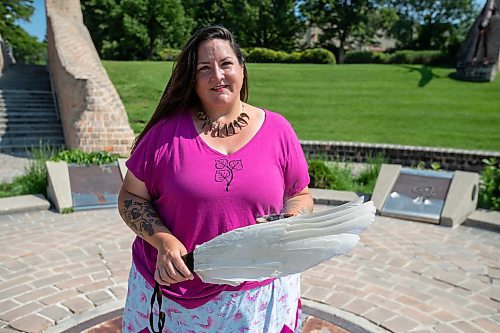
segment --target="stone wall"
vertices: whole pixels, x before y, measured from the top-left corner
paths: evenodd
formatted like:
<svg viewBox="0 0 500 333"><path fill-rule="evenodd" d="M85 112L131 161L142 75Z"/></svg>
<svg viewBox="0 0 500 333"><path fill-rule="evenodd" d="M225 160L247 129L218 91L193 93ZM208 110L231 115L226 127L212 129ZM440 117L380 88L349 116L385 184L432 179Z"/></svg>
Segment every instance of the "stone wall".
<svg viewBox="0 0 500 333"><path fill-rule="evenodd" d="M477 151L447 148L443 148L381 144L360 143L352 142L337 142L311 141L301 140L301 144L305 154L309 158L316 158L361 163L366 162L377 155L381 155L386 159L386 163L396 164L400 164L404 166L415 166L421 161L425 162L427 168L430 168L431 163L436 162L440 164L442 169L451 171L458 170L477 172L484 168L483 159L494 158L500 161L500 152Z"/></svg>
<svg viewBox="0 0 500 333"><path fill-rule="evenodd" d="M128 156L134 136L123 104L116 90L110 80L103 66L87 29L84 24L79 0L46 0L48 53L48 64L52 77L54 89L57 100L67 148L78 148L86 152L103 150Z"/></svg>

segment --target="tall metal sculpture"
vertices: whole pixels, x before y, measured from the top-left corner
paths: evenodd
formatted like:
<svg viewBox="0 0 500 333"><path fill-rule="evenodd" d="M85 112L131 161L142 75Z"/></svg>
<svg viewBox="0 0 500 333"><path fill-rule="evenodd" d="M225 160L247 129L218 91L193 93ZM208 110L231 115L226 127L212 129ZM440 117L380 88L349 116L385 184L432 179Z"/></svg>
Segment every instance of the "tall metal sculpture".
<svg viewBox="0 0 500 333"><path fill-rule="evenodd" d="M500 70L500 0L488 0L469 33L465 42L457 56L457 78L470 81L494 81L497 72Z"/></svg>

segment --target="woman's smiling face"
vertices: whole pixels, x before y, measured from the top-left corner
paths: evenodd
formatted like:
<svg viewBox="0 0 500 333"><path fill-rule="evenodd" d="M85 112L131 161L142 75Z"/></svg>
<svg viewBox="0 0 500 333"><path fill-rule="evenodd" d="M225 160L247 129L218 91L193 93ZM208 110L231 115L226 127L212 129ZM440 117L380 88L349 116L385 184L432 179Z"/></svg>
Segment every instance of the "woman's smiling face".
<svg viewBox="0 0 500 333"><path fill-rule="evenodd" d="M240 100L240 92L243 82L243 68L238 61L236 55L228 41L217 39L203 41L198 48L198 57L195 90L201 102L202 106L205 110L216 110L222 108L229 107Z"/></svg>

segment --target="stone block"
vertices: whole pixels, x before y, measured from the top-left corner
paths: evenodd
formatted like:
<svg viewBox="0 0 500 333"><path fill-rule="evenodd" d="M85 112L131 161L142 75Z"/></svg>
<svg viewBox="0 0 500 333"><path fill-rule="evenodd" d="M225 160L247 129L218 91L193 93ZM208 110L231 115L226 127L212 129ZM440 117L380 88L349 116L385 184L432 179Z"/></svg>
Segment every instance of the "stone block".
<svg viewBox="0 0 500 333"><path fill-rule="evenodd" d="M82 296L78 297L77 297L64 301L62 304L70 309L72 312L77 314L90 309L94 308L94 306L92 302Z"/></svg>
<svg viewBox="0 0 500 333"><path fill-rule="evenodd" d="M37 195L26 195L16 196L12 197L0 198L0 214L10 214L20 212L34 211L41 210L46 210L50 208L50 204L41 193Z"/></svg>
<svg viewBox="0 0 500 333"><path fill-rule="evenodd" d="M48 182L47 193L50 199L54 204L59 213L61 213L67 209L71 209L73 205L71 194L71 190L68 167L67 163L63 161L59 162L47 161L46 164L48 175Z"/></svg>
<svg viewBox="0 0 500 333"><path fill-rule="evenodd" d="M20 305L20 304L11 300L0 301L0 314L11 311L11 310Z"/></svg>
<svg viewBox="0 0 500 333"><path fill-rule="evenodd" d="M37 314L32 314L14 321L10 323L12 327L23 332L36 333L41 332L45 330L53 324L53 322Z"/></svg>
<svg viewBox="0 0 500 333"><path fill-rule="evenodd" d="M491 230L499 232L500 230L500 212L489 210L480 209L474 211L469 215L463 225L485 229Z"/></svg>
<svg viewBox="0 0 500 333"><path fill-rule="evenodd" d="M479 175L475 173L460 171L455 171L448 192L441 215L440 224L444 226L453 227L463 223L471 213L475 211L477 205L479 188Z"/></svg>
<svg viewBox="0 0 500 333"><path fill-rule="evenodd" d="M25 304L15 308L7 312L0 314L0 319L9 322L17 319L32 313L42 308L42 305L38 303L34 302L30 302L30 303Z"/></svg>
<svg viewBox="0 0 500 333"><path fill-rule="evenodd" d="M386 199L393 187L399 175L401 169L401 165L389 164L382 164L373 192L371 199L373 201L378 213L380 212Z"/></svg>
<svg viewBox="0 0 500 333"><path fill-rule="evenodd" d="M329 190L323 189L311 188L310 191L315 203L315 204L328 205L339 205L358 199L359 197L355 192L345 191Z"/></svg>
<svg viewBox="0 0 500 333"><path fill-rule="evenodd" d="M45 308L39 312L42 315L47 317L51 319L57 323L63 319L72 316L72 313L66 309L60 306L56 305L52 305Z"/></svg>

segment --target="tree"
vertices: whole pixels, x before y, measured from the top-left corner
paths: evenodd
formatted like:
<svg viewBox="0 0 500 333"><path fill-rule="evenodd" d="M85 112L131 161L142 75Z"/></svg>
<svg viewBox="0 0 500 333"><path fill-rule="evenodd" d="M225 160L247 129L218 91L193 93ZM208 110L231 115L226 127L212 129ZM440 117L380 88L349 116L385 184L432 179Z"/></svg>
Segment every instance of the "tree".
<svg viewBox="0 0 500 333"><path fill-rule="evenodd" d="M180 47L185 41L191 32L193 21L185 15L184 10L179 0L82 0L82 7L85 22L91 34L98 51L103 58L110 59L136 59L156 59L159 52L164 48Z"/></svg>
<svg viewBox="0 0 500 333"><path fill-rule="evenodd" d="M215 1L195 0L185 0L183 3L187 13L193 18L197 29L208 25L219 24L223 25L234 33L241 46L248 47L264 47L272 49L291 51L296 47L298 37L304 30L304 25L295 14L295 0L264 0L260 1L254 0L219 0Z"/></svg>
<svg viewBox="0 0 500 333"><path fill-rule="evenodd" d="M33 0L3 0L0 6L0 33L3 39L9 43L13 47L14 56L19 63L41 63L45 62L46 47L45 43L40 42L33 36L29 35L26 31L16 24L16 21L21 20L29 21L34 11Z"/></svg>
<svg viewBox="0 0 500 333"><path fill-rule="evenodd" d="M302 13L307 19L310 25L319 27L322 31L320 38L320 42L322 46L337 51L337 63L342 64L344 61L345 52L349 39L355 42L369 37L375 31L368 31L367 18L370 12L375 10L375 3L371 0L306 0L301 4L300 9ZM338 46L334 44L338 40Z"/></svg>
<svg viewBox="0 0 500 333"><path fill-rule="evenodd" d="M391 34L398 39L398 47L402 48L417 49L442 49L447 47L451 42L464 39L467 32L477 13L474 4L474 0L442 0L438 1L432 0L386 0L384 2L386 7L394 8L398 13L399 19L391 30Z"/></svg>
<svg viewBox="0 0 500 333"><path fill-rule="evenodd" d="M109 39L113 30L119 28L118 19L120 12L115 0L81 0L81 5L84 22L91 35L94 44L101 57L104 43Z"/></svg>

